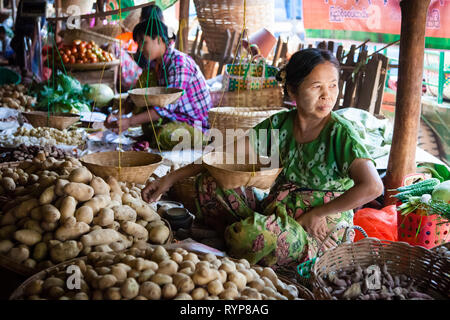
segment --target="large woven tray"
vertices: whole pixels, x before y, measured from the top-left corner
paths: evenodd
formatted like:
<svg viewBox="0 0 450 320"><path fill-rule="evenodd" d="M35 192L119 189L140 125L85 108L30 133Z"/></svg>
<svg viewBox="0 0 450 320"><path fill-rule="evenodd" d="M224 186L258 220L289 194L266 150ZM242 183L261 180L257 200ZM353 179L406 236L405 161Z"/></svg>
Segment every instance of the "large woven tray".
<svg viewBox="0 0 450 320"><path fill-rule="evenodd" d="M162 108L177 101L183 93L183 89L174 88L156 87L149 87L147 88L138 88L128 91L129 95L136 107L147 107L156 106Z"/></svg>
<svg viewBox="0 0 450 320"><path fill-rule="evenodd" d="M71 265L75 264L77 261L82 260L86 261L87 257L80 257L62 263L47 269L41 271L35 274L23 282L10 296L9 300L19 300L23 298L25 288L33 281L46 278L47 276L58 272L66 268ZM298 289L299 294L299 298L307 300L314 300L313 294L306 288L302 286L292 282L288 279L283 276L277 275L280 280L285 283L293 285ZM194 250L189 250L187 251L202 255L206 253ZM177 247L177 245L171 245L169 249L173 249ZM238 260L228 257L231 260L238 262Z"/></svg>
<svg viewBox="0 0 450 320"><path fill-rule="evenodd" d="M112 151L110 152L100 152L87 155L80 159L81 163L89 169L92 173L105 179L111 176L120 181L142 184L145 184L150 176L162 162L163 158L159 155L145 152L131 151L121 152L120 157L120 162L121 168L119 169L119 151Z"/></svg>
<svg viewBox="0 0 450 320"><path fill-rule="evenodd" d="M372 238L366 238L354 243L342 244L335 248L327 251L316 262L313 267L312 274L312 279L313 293L316 299L321 300L331 300L332 296L325 287L325 285L322 279L328 272L350 269L359 264L363 269L375 264L381 266L385 263L389 272L393 275L405 274L416 280L416 283L422 283L416 287L423 292L437 299L450 299L450 261L441 258L432 251L419 246L412 246L404 242L394 242Z"/></svg>

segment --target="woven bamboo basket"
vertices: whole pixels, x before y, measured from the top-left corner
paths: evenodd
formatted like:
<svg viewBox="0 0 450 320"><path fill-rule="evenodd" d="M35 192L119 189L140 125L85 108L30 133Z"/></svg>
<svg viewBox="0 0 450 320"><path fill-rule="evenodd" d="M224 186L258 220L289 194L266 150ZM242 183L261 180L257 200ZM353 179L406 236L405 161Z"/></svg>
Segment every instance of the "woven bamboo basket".
<svg viewBox="0 0 450 320"><path fill-rule="evenodd" d="M212 152L203 156L203 164L211 175L223 189L232 189L243 186L247 187L251 186L265 190L271 187L283 168L270 168L269 165L255 164L237 164L236 158L233 164L228 164L226 160L227 157L226 153L220 152Z"/></svg>
<svg viewBox="0 0 450 320"><path fill-rule="evenodd" d="M98 70L109 69L114 67L120 65L120 60L117 59L109 62L85 63L65 64L64 65L65 70L73 70L77 71L90 70Z"/></svg>
<svg viewBox="0 0 450 320"><path fill-rule="evenodd" d="M44 270L40 271L24 281L10 296L9 300L22 300L24 297L25 290L33 281L37 280L41 280L45 279L62 271L66 270L68 266L76 264L79 260L86 261L88 257L79 257L62 263ZM299 297L306 300L314 300L314 297L310 290L302 286L292 282L288 279L282 276L277 275L280 280L286 284L293 285L298 289ZM206 254L203 252L189 249L188 251L196 254L201 256ZM166 245L162 245L168 250L171 250L180 246L178 245L167 247ZM240 261L229 257L227 258L237 263ZM124 250L125 253L129 250Z"/></svg>
<svg viewBox="0 0 450 320"><path fill-rule="evenodd" d="M163 108L169 104L176 102L180 98L183 93L183 89L174 88L158 87L151 87L147 88L138 88L128 91L128 93L136 107L158 106Z"/></svg>
<svg viewBox="0 0 450 320"><path fill-rule="evenodd" d="M404 274L413 278L418 289L428 294L436 299L450 299L450 261L442 259L432 251L419 246L412 246L404 242L394 242L372 238L366 238L354 243L343 244L334 249L326 251L322 257L315 263L312 271L313 283L313 293L316 299L321 300L329 300L333 298L326 288L323 279L325 275L332 271L340 271L353 268L357 265L366 268L371 265L377 265L381 266L386 263L388 271L393 275L397 275Z"/></svg>
<svg viewBox="0 0 450 320"><path fill-rule="evenodd" d="M197 210L196 205L197 191L195 185L196 177L188 177L188 178L178 181L173 185L171 189L171 193L173 196L173 200L177 201L183 204L186 209L188 209L191 213L195 213Z"/></svg>
<svg viewBox="0 0 450 320"><path fill-rule="evenodd" d="M34 127L48 127L55 128L61 130L66 129L75 123L80 120L80 116L75 114L65 113L52 113L50 114L46 112L40 111L33 111L29 112L22 112L22 114L30 123Z"/></svg>
<svg viewBox="0 0 450 320"><path fill-rule="evenodd" d="M244 90L229 92L231 91L210 91L212 101L214 107L230 106L235 107L279 107L283 105L283 91L281 87L274 88L268 88L260 90Z"/></svg>
<svg viewBox="0 0 450 320"><path fill-rule="evenodd" d="M64 44L69 45L75 40L90 41L94 41L97 45L102 46L106 44L111 45L115 44L120 45L120 40L114 38L109 36L94 32L88 29L66 29L68 30L61 31L60 34L63 38Z"/></svg>
<svg viewBox="0 0 450 320"><path fill-rule="evenodd" d="M120 181L128 182L132 183L145 184L150 176L162 162L162 158L161 155L144 152L132 151L120 152L120 171L119 168L119 151L112 151L110 152L100 152L87 155L80 159L81 163L89 169L94 174L105 179L111 176Z"/></svg>
<svg viewBox="0 0 450 320"><path fill-rule="evenodd" d="M253 107L238 108L234 107L222 107L218 108L211 108L209 111L209 115L208 120L211 128L219 129L226 136L226 129L234 129L236 130L241 129L245 131L252 128L264 120L277 113L287 109L280 107L269 107L265 108Z"/></svg>
<svg viewBox="0 0 450 320"><path fill-rule="evenodd" d="M213 1L207 0L194 0L194 2L199 23L203 32L209 53L213 55L223 55L227 43L226 30L235 30L238 34L242 32L244 21L244 0L217 0ZM275 21L274 11L274 0L246 0L246 6L245 23L250 35L264 27L271 28ZM233 53L235 50L236 42L232 48Z"/></svg>
<svg viewBox="0 0 450 320"><path fill-rule="evenodd" d="M123 27L121 23L117 23L115 24L111 24L96 26L88 30L110 37L115 38L120 35L123 31Z"/></svg>

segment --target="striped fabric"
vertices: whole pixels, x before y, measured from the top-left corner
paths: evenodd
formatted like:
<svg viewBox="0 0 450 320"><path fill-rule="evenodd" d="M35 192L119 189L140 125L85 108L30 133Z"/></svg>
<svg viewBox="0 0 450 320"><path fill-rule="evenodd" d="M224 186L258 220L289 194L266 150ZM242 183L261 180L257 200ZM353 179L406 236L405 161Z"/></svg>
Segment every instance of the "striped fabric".
<svg viewBox="0 0 450 320"><path fill-rule="evenodd" d="M158 82L159 85L184 89L184 93L176 103L168 105L164 108L154 107L155 111L161 116L174 121L185 122L204 131L208 129L208 111L212 106L212 102L209 90L204 77L198 66L190 56L173 48L169 47L166 51L163 57L163 66L160 66ZM201 128L194 122L201 122L202 126Z"/></svg>

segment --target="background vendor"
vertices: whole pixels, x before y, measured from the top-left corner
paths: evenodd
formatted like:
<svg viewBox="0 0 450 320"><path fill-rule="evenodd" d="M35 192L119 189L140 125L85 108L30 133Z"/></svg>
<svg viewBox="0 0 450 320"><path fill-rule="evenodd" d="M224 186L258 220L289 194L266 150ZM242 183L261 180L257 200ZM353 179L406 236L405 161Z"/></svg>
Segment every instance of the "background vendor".
<svg viewBox="0 0 450 320"><path fill-rule="evenodd" d="M168 44L167 26L155 17L137 24L133 31L133 37L142 50L142 54L147 61L154 61L158 77L157 86L180 88L184 90L184 94L180 97L178 101L163 108L149 105L149 111L144 108L133 111L133 103L129 98L124 104L124 113L134 111L134 116L127 118L121 118L121 132L131 127L144 124L143 129L147 139L151 140L155 138L151 125L151 121L158 126L158 135L165 135L164 130L169 127L173 132L175 122L192 132L196 130L204 131L208 129L208 112L212 105L210 93L204 77L198 66L190 56L175 49ZM114 115L110 115L104 125L117 133L119 130L119 123Z"/></svg>
<svg viewBox="0 0 450 320"><path fill-rule="evenodd" d="M341 225L353 226L353 209L370 202L382 193L383 185L369 153L350 123L332 111L338 97L339 63L329 50L307 49L295 53L278 77L291 99L296 101L297 108L289 111L281 111L256 126L256 134L261 129L269 131L265 135L257 136L252 145L260 153L265 154L265 150L272 150L271 130L279 130L279 156L283 169L267 197L254 188L223 189L203 168L201 164L193 164L172 172L161 179L148 184L141 194L146 201L155 201L177 181L201 173L196 180L198 209L197 217L207 225L223 234L228 252L232 257L247 259L251 263L275 266L296 265L317 255L319 244L324 243L324 249L329 249L342 242L344 230L334 232L336 226Z"/></svg>

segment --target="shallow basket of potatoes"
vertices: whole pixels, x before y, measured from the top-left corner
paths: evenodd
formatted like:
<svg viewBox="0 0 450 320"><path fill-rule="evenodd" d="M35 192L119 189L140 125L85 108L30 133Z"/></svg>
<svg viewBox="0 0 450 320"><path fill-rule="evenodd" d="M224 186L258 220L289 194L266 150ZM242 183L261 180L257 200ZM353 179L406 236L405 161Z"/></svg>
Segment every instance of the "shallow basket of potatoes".
<svg viewBox="0 0 450 320"><path fill-rule="evenodd" d="M202 253L181 248L167 249L163 246L153 246L144 250L135 248L118 253L91 252L86 256L43 271L26 280L11 296L10 300L17 299L38 300L42 299L65 300L205 300L300 300L303 296L303 291L299 291L297 286L280 280L272 269L250 265L246 259L236 260L225 257L218 257L210 253ZM80 276L79 289L71 289L75 283L73 276L79 269ZM71 266L71 273L66 271Z"/></svg>
<svg viewBox="0 0 450 320"><path fill-rule="evenodd" d="M18 167L2 169L0 179L1 193L11 200L3 204L0 216L0 265L23 275L31 275L38 271L92 252L100 252L121 251L140 243L165 244L171 242L173 238L169 224L165 221L146 203L139 197L142 186L128 185L118 182L112 178L105 181L101 178L95 176L76 159L56 160L52 157L41 160L36 158L31 161L22 162Z"/></svg>
<svg viewBox="0 0 450 320"><path fill-rule="evenodd" d="M326 251L314 265L312 272L312 286L315 299L322 300L416 300L450 299L450 259L444 258L432 251L419 246L412 246L404 242L394 242L372 238L366 238L357 242L342 244L334 249Z"/></svg>

